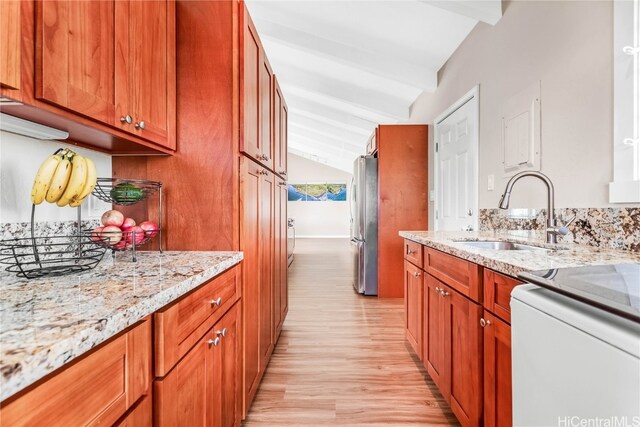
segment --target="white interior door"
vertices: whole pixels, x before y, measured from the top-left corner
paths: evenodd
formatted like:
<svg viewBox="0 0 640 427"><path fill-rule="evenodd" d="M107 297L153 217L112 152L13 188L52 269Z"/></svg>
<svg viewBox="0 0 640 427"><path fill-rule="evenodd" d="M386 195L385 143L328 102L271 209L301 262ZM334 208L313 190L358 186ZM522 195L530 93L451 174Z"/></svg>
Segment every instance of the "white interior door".
<svg viewBox="0 0 640 427"><path fill-rule="evenodd" d="M436 211L436 220L435 225L437 230L477 230L478 226L478 165L478 92L477 87L455 104L436 121L435 131L436 149L435 157Z"/></svg>

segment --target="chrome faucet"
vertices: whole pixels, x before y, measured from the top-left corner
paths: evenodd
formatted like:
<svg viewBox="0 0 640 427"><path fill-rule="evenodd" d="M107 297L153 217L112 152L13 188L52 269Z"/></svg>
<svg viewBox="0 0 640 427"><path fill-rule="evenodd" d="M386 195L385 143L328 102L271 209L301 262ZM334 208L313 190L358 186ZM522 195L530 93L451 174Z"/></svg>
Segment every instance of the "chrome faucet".
<svg viewBox="0 0 640 427"><path fill-rule="evenodd" d="M514 184L521 178L528 176L536 177L543 181L547 187L547 216L546 239L547 243L557 243L557 235L566 235L569 231L568 226L576 219L575 215L566 225L558 227L556 224L555 211L554 186L550 179L545 174L535 171L523 171L511 177L507 184L505 191L501 197L499 204L499 209L508 209L510 200L511 192Z"/></svg>

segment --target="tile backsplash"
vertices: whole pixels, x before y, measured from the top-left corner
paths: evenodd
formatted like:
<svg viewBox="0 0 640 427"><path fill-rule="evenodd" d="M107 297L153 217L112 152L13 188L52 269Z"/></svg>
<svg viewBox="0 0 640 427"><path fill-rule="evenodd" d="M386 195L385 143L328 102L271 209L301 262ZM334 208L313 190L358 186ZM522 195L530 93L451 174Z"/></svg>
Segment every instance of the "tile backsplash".
<svg viewBox="0 0 640 427"><path fill-rule="evenodd" d="M571 242L599 247L635 251L640 251L640 208L562 208L554 210L560 223L565 223L575 215L576 219L569 227L570 233L559 240L566 242ZM494 209L479 209L479 226L481 231L496 231L519 230L542 231L546 229L546 209L512 209L508 210Z"/></svg>

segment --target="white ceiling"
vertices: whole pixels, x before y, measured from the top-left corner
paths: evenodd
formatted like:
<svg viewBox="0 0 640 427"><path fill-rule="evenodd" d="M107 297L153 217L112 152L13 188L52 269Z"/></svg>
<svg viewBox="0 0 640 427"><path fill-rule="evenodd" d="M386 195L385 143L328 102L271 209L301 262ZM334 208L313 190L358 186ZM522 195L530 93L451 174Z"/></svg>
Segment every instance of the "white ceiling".
<svg viewBox="0 0 640 427"><path fill-rule="evenodd" d="M247 0L247 4L274 72L277 76L289 108L289 151L351 173L354 158L364 153L368 138L377 124L408 121L410 105L424 91L434 91L437 86L437 72L479 20L495 25L501 14L501 0L469 0L341 1L297 0L291 1Z"/></svg>

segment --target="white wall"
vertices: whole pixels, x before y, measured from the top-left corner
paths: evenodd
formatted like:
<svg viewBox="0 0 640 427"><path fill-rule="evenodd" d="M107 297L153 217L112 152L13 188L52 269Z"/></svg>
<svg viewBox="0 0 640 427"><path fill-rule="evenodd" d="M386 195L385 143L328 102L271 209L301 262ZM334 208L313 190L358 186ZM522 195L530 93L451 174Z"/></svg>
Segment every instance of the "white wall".
<svg viewBox="0 0 640 427"><path fill-rule="evenodd" d="M295 218L296 237L349 237L350 216L349 211L349 202L328 202L288 202L288 218ZM352 175L342 171L307 159L293 154L288 153L288 180L289 184L327 182L343 182L349 185Z"/></svg>
<svg viewBox="0 0 640 427"><path fill-rule="evenodd" d="M82 156L89 157L95 161L98 177L112 177L111 156L103 153L74 146L56 141L45 141L0 131L0 223L30 222L31 202L30 198L33 181L40 165L43 161L60 147L68 147ZM77 208L62 207L44 202L36 207L36 222L76 220L77 216ZM83 211L83 218L97 218L105 210L110 209L110 205L101 202L93 196L82 205Z"/></svg>
<svg viewBox="0 0 640 427"><path fill-rule="evenodd" d="M495 27L480 22L439 71L439 87L433 94L423 94L413 103L410 121L429 123L476 84L480 84L479 208L495 208L508 178L502 168L501 109L504 102L536 81L541 81L541 171L549 176L556 186L556 207L608 207L608 184L613 178L613 9L610 1L516 1L503 3L504 15ZM546 191L542 183L532 179L519 181L513 192L511 208L546 207ZM495 191L487 191L487 177L490 173L496 175ZM429 183L433 189L433 175Z"/></svg>

